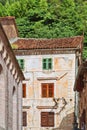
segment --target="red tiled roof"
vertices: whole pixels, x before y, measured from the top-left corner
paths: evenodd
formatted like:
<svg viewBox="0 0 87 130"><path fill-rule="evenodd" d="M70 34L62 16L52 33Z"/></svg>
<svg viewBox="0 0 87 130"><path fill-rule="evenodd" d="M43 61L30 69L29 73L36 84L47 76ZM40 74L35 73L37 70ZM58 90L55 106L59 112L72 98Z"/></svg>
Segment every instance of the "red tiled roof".
<svg viewBox="0 0 87 130"><path fill-rule="evenodd" d="M83 40L83 36L74 36L76 37L65 38L61 38L47 39L36 39L32 38L30 39L24 38L26 39L21 38L23 39L20 38L11 45L13 45L17 47L14 49L46 49L61 48L80 48L83 46L81 44Z"/></svg>

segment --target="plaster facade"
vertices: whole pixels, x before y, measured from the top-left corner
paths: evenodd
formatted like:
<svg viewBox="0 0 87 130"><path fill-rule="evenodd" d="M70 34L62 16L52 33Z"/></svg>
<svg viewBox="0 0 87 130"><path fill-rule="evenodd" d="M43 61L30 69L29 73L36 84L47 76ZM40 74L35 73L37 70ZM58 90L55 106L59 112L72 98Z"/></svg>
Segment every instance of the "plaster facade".
<svg viewBox="0 0 87 130"><path fill-rule="evenodd" d="M23 130L43 130L47 129L51 130L53 129L70 130L73 128L74 114L74 101L75 93L73 90L74 83L75 79L76 71L75 72L76 66L78 67L77 63L78 59L76 56L75 52L72 52L72 54L63 54L37 55L22 55L20 56L16 55L17 59L24 59L24 61L25 67L23 72L26 80L23 82L26 83L26 98L23 98L23 111L26 111L27 113L27 126L23 127ZM54 120L54 127L41 127L41 112L51 112L51 111L55 113ZM54 97L52 98L42 98L41 93L41 84L44 83L54 83ZM42 67L42 59L45 58L52 58L53 64L52 70L43 70ZM55 103L54 99L57 101L57 99L61 99L57 102L57 104L56 106ZM63 102L62 98L64 98L66 103Z"/></svg>

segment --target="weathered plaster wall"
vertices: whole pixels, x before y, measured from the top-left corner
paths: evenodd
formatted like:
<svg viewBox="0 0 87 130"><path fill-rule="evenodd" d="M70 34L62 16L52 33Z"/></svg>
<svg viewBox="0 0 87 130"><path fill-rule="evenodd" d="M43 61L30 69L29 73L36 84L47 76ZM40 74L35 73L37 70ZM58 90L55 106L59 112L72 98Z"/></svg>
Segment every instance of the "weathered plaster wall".
<svg viewBox="0 0 87 130"><path fill-rule="evenodd" d="M26 91L26 98L23 98L23 107L24 107L23 111L27 111L27 127L24 127L23 130L43 130L47 128L42 127L41 129L41 123L40 114L42 111L46 111L50 112L51 111L55 112L55 128L61 127L59 128L69 130L73 129L72 128L73 119L74 105L74 93L73 88L75 77L75 54L62 54L56 55L56 54L54 55L39 55L17 56L17 59L24 59L25 63L25 66L24 73L26 81L25 82L27 86ZM63 104L60 101L57 109L39 109L38 106L54 106L55 104L53 100L53 98L42 98L41 95L41 83L54 83L54 97L56 98L60 98L64 97L67 102L67 104L64 108L62 111ZM53 69L51 70L46 71L42 70L42 59L44 58L52 58L53 60ZM26 107L30 107L29 109ZM52 129L54 128L50 128L48 129Z"/></svg>

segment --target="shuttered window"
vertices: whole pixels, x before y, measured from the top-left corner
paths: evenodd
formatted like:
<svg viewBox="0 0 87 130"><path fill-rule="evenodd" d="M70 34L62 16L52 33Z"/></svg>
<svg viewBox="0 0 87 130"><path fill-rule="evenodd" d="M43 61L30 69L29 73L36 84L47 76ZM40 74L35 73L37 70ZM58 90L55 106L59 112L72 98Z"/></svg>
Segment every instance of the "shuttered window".
<svg viewBox="0 0 87 130"><path fill-rule="evenodd" d="M50 127L53 127L54 125L54 113L53 112L49 112L48 117L48 123Z"/></svg>
<svg viewBox="0 0 87 130"><path fill-rule="evenodd" d="M49 113L45 112L41 112L41 126L43 126L47 127L48 125L47 120L48 122L47 115Z"/></svg>
<svg viewBox="0 0 87 130"><path fill-rule="evenodd" d="M27 126L27 112L23 112L23 126Z"/></svg>
<svg viewBox="0 0 87 130"><path fill-rule="evenodd" d="M48 97L53 97L54 95L54 84L48 84Z"/></svg>
<svg viewBox="0 0 87 130"><path fill-rule="evenodd" d="M23 96L24 99L26 96L26 84L22 84Z"/></svg>
<svg viewBox="0 0 87 130"><path fill-rule="evenodd" d="M43 69L46 70L52 69L52 59L50 58L46 58L44 59L43 60Z"/></svg>
<svg viewBox="0 0 87 130"><path fill-rule="evenodd" d="M21 70L24 70L24 59L18 59L19 67L20 65Z"/></svg>
<svg viewBox="0 0 87 130"><path fill-rule="evenodd" d="M41 126L44 127L54 127L54 112L41 112Z"/></svg>
<svg viewBox="0 0 87 130"><path fill-rule="evenodd" d="M42 83L42 97L45 97L43 98L48 97L46 98L50 97L54 97L54 84L52 83Z"/></svg>

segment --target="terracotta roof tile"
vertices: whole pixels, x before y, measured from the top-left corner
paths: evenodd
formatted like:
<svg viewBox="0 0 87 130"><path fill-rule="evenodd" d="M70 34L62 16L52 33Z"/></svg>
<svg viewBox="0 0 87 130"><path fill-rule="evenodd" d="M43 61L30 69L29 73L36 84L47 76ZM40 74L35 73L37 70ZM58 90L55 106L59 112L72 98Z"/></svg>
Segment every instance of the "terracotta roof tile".
<svg viewBox="0 0 87 130"><path fill-rule="evenodd" d="M74 36L76 37L65 38L61 38L47 39L35 39L33 38L29 39L25 38L24 40L24 38L20 38L11 45L16 46L15 50L16 49L46 49L61 48L80 48L81 46L81 44L83 40L83 36Z"/></svg>

